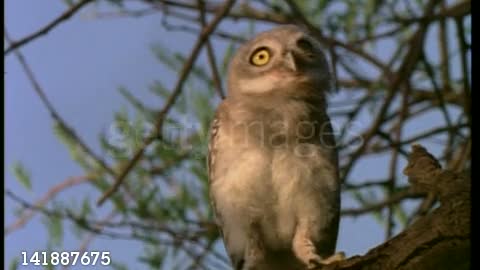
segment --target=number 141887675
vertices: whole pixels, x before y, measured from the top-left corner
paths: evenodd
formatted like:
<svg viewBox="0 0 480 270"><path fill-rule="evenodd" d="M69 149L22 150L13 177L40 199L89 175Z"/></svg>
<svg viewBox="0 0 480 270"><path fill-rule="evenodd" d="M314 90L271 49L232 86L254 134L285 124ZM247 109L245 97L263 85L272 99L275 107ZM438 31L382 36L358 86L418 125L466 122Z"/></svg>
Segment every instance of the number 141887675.
<svg viewBox="0 0 480 270"><path fill-rule="evenodd" d="M70 251L56 252L36 251L29 254L22 250L22 265L25 266L31 265L38 266L46 266L51 265L55 266L59 265L66 266L76 266L74 265L93 266L97 265L100 266L107 266L111 264L110 252L106 251L86 251L88 252Z"/></svg>

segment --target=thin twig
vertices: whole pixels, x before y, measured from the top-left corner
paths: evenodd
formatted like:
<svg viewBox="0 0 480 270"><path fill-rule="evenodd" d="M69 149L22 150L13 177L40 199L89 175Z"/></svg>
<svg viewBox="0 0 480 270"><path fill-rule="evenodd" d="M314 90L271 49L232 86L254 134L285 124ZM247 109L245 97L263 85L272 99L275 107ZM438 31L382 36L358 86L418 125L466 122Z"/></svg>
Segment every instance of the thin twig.
<svg viewBox="0 0 480 270"><path fill-rule="evenodd" d="M225 95L222 87L222 83L220 77L216 62L216 60L210 40L210 37L206 42L207 54L208 60L212 73L212 75L214 86L219 96L223 99L225 98ZM206 23L204 7L205 4L203 0L199 0L196 2L198 2L200 13L200 19L202 27L202 28L206 27Z"/></svg>
<svg viewBox="0 0 480 270"><path fill-rule="evenodd" d="M389 142L389 144L381 146L375 146L377 145L371 147L370 152L375 153L390 150L391 148L414 143L418 143L418 141L431 137L435 135L440 134L447 132L454 132L459 133L459 130L468 127L468 124L464 123L460 123L460 124L449 127L444 126L431 129L423 132L414 136L396 142L391 139L387 139Z"/></svg>
<svg viewBox="0 0 480 270"><path fill-rule="evenodd" d="M332 37L327 37L316 27L310 24L306 26L311 33L321 42L325 44L329 47L334 46L340 47L352 53L362 57L376 67L383 71L388 78L391 74L387 69L383 62L378 59L373 55L366 52L361 47L352 45L352 44L343 42ZM229 13L227 17L235 20L240 19L253 19L259 21L263 21L278 24L292 23L292 21L298 21L298 18L296 19L290 15L284 14L278 12L274 13L261 11L252 7L246 3L243 3L240 9ZM166 5L193 10L198 10L198 5L163 0L157 5ZM208 6L207 4L205 11L211 13L219 9L215 6Z"/></svg>
<svg viewBox="0 0 480 270"><path fill-rule="evenodd" d="M471 101L472 103L471 96L471 90L468 65L467 59L468 55L464 26L463 25L463 18L456 18L455 22L456 26L456 30L460 49L460 54L461 66L463 85L464 114L466 115L470 128L470 132L472 129L472 120Z"/></svg>
<svg viewBox="0 0 480 270"><path fill-rule="evenodd" d="M439 106L438 106L442 113L444 117L447 127L452 127L452 122L449 114L447 108L443 95L436 81L434 71L428 60L425 51L422 55L422 61L425 67L425 70L430 79L433 86L434 92L439 102ZM452 151L451 148L453 145L455 137L455 133L453 133L450 128L448 131L448 141L447 146L445 149L445 154L447 159L451 158Z"/></svg>
<svg viewBox="0 0 480 270"><path fill-rule="evenodd" d="M460 172L464 169L466 164L465 164L467 160L471 159L470 154L471 156L471 145L472 141L469 137L468 141L464 142L461 148L457 151L456 156L456 157L452 159L448 167L450 169L456 172Z"/></svg>
<svg viewBox="0 0 480 270"><path fill-rule="evenodd" d="M76 185L87 182L89 178L85 176L79 176L75 177L71 177L60 183L54 186L45 193L45 195L34 203L32 204L37 208L41 208L54 198L58 193ZM21 228L35 215L35 211L31 210L28 210L21 213L20 217L15 221L4 229L4 236L12 232Z"/></svg>
<svg viewBox="0 0 480 270"><path fill-rule="evenodd" d="M405 78L408 78L413 71L421 55L428 24L428 21L421 24L420 27L410 40L410 49L405 57L403 62L388 88L386 97L377 114L377 115L369 129L364 133L362 145L352 154L350 160L342 170L344 182L348 179L348 175L355 163L362 154L366 150L369 143L383 123L383 119L396 93L398 87L404 82ZM431 14L438 0L431 0L427 5L425 13L427 15Z"/></svg>
<svg viewBox="0 0 480 270"><path fill-rule="evenodd" d="M401 202L405 199L411 198L412 199L417 198L421 198L425 196L425 193L423 192L414 191L413 189L407 189L393 194L384 200L379 202L368 205L361 208L357 208L345 209L341 211L341 215L346 216L357 216L370 213L375 211L379 211L388 206L396 204Z"/></svg>
<svg viewBox="0 0 480 270"><path fill-rule="evenodd" d="M17 41L11 42L10 46L4 51L4 56L8 55L11 51L18 49L39 37L46 34L59 24L65 21L71 17L85 5L94 0L82 0L72 6L58 17L40 29L33 33Z"/></svg>
<svg viewBox="0 0 480 270"><path fill-rule="evenodd" d="M199 31L201 31L202 30L197 28L184 25L174 25L169 23L167 19L163 19L165 20L162 20L162 26L164 26L167 31L180 31L188 33L197 35ZM223 31L217 30L210 35L210 37L213 37L226 40L235 42L236 43L244 43L247 39L241 36L237 35ZM171 17L177 18L179 17L175 14L169 13L168 16ZM198 24L198 22L194 20L187 20L195 24Z"/></svg>
<svg viewBox="0 0 480 270"><path fill-rule="evenodd" d="M88 247L93 241L96 238L97 234L93 233L88 233L83 239L76 251L79 251L81 255L82 254L86 251L87 251ZM107 215L107 216L100 220L99 221L95 226L98 230L102 230L102 229L106 222L108 222L114 218L118 213L118 211L114 210ZM70 265L66 264L68 265L63 265L62 270L64 270L68 269Z"/></svg>
<svg viewBox="0 0 480 270"><path fill-rule="evenodd" d="M16 56L34 89L37 94L55 122L59 124L62 129L74 140L75 140L79 147L107 172L113 176L115 175L114 171L98 156L91 150L88 146L77 134L75 130L71 127L66 122L55 109L53 105L46 96L45 92L37 80L32 70L28 64L22 53L18 49L13 52ZM11 39L6 29L5 30L5 38L7 42L11 43Z"/></svg>
<svg viewBox="0 0 480 270"><path fill-rule="evenodd" d="M157 245L168 245L176 247L183 242L186 241L203 248L208 248L208 246L198 241L198 237L182 237L186 234L183 232L177 233L173 231L164 231L165 227L157 227L153 230L159 230L166 233L171 236L171 240L160 239L155 237L151 234L141 234L134 231L128 234L126 233L120 233L110 230L105 229L106 226L138 226L141 228L146 228L144 224L137 222L132 223L126 222L122 222L114 223L106 219L100 220L86 219L69 211L64 211L54 210L44 207L40 207L25 200L6 188L5 195L24 207L33 211L38 212L50 218L54 217L63 219L69 221L83 229L95 235L105 236L117 240L132 240L153 243ZM210 254L218 260L225 264L228 264L228 260L221 254L212 248ZM206 226L212 226L204 224Z"/></svg>
<svg viewBox="0 0 480 270"><path fill-rule="evenodd" d="M401 141L402 135L402 129L408 116L409 110L409 100L411 89L409 79L407 79L403 91L401 109L400 115L397 123L392 131L394 135L396 141ZM391 196L395 193L396 186L398 159L401 148L400 146L395 146L392 151L392 157L390 162L389 181L387 187L389 196ZM394 216L395 209L393 205L390 205L387 212L386 237L387 240L391 238L393 234L393 230L395 225Z"/></svg>
<svg viewBox="0 0 480 270"><path fill-rule="evenodd" d="M440 61L440 68L443 87L447 92L451 92L451 84L450 65L448 40L449 35L448 34L448 29L446 23L446 18L441 18L439 22L439 35L438 37L440 49L439 51ZM445 1L440 2L440 8L441 12L445 12Z"/></svg>
<svg viewBox="0 0 480 270"><path fill-rule="evenodd" d="M465 0L463 1L459 1L453 6L443 9L439 12L435 14L426 15L421 17L415 18L405 18L397 17L393 18L393 22L402 23L400 24L406 25L414 23L422 23L426 21L432 21L441 20L444 18L456 18L465 16L471 13L471 0ZM408 0L406 3L410 3Z"/></svg>
<svg viewBox="0 0 480 270"><path fill-rule="evenodd" d="M357 190L365 188L380 187L378 186L382 187L387 186L389 182L389 179L385 180L384 178L383 180L375 181L364 181L358 184L354 184L350 183L345 184L344 189L345 190Z"/></svg>
<svg viewBox="0 0 480 270"><path fill-rule="evenodd" d="M425 66L425 70L429 77L433 86L434 92L439 101L440 109L441 110L445 120L447 126L452 126L452 122L447 110L443 95L440 88L437 83L435 77L434 71L427 59L425 52L423 52L422 55L421 60Z"/></svg>

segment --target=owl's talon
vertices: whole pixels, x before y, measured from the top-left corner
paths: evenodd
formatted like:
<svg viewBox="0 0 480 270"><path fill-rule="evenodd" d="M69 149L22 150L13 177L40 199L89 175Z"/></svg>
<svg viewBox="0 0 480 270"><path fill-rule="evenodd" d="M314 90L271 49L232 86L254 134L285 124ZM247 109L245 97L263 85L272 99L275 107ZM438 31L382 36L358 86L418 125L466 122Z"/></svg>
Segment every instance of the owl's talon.
<svg viewBox="0 0 480 270"><path fill-rule="evenodd" d="M325 259L322 259L318 256L311 258L308 261L307 269L316 269L319 267L337 262L347 259L344 252L338 252Z"/></svg>
<svg viewBox="0 0 480 270"><path fill-rule="evenodd" d="M345 260L346 258L346 256L344 252L338 252L325 259L321 260L321 264L325 265L340 261Z"/></svg>
<svg viewBox="0 0 480 270"><path fill-rule="evenodd" d="M322 266L322 261L321 257L317 256L313 257L308 260L307 269L314 269L320 266Z"/></svg>

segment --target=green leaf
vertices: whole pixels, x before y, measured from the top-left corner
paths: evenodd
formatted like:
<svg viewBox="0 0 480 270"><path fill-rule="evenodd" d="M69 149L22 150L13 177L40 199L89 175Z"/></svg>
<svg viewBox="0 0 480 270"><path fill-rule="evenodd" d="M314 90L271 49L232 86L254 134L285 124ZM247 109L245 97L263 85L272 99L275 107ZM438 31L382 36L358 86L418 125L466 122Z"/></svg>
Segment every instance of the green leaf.
<svg viewBox="0 0 480 270"><path fill-rule="evenodd" d="M88 196L83 199L81 210L81 214L79 214L83 217L86 217L90 212L91 214L91 208L90 203L91 201L88 197Z"/></svg>
<svg viewBox="0 0 480 270"><path fill-rule="evenodd" d="M138 198L136 207L132 211L140 218L147 218L151 216L150 212L150 207L149 207L151 203L156 198L154 198L158 191L158 187L155 187L149 191L146 195L140 198Z"/></svg>
<svg viewBox="0 0 480 270"><path fill-rule="evenodd" d="M59 138L61 142L68 146L70 148L74 146L75 145L75 141L72 137L70 131L66 129L65 128L62 124L58 122L54 122L53 127L54 134Z"/></svg>
<svg viewBox="0 0 480 270"><path fill-rule="evenodd" d="M146 106L129 91L124 87L122 86L118 88L118 90L123 97L138 111L149 120L151 121L155 119L156 118L156 114L154 110L149 108Z"/></svg>
<svg viewBox="0 0 480 270"><path fill-rule="evenodd" d="M235 52L235 42L230 42L226 49L224 54L221 68L221 72L224 77L227 74L228 68L229 63Z"/></svg>
<svg viewBox="0 0 480 270"><path fill-rule="evenodd" d="M197 162L193 164L192 165L190 168L191 171L203 184L204 182L205 186L208 181L208 176L205 162Z"/></svg>
<svg viewBox="0 0 480 270"><path fill-rule="evenodd" d="M399 220L400 224L404 227L406 227L408 222L408 217L406 211L402 208L400 204L394 206L394 211L395 217Z"/></svg>
<svg viewBox="0 0 480 270"><path fill-rule="evenodd" d="M32 188L30 177L30 174L20 162L16 162L13 166L13 172L18 181L28 190L30 191Z"/></svg>
<svg viewBox="0 0 480 270"><path fill-rule="evenodd" d="M55 266L53 264L49 264L43 269L48 270L54 270L55 268Z"/></svg>
<svg viewBox="0 0 480 270"><path fill-rule="evenodd" d="M127 208L126 207L123 197L118 192L109 198L109 199L114 205L116 207L115 209L122 213L126 213ZM100 177L95 180L97 181L92 181L92 183L102 194L108 189L111 187L112 180L108 181L105 179ZM121 167L124 165L118 165Z"/></svg>
<svg viewBox="0 0 480 270"><path fill-rule="evenodd" d="M109 2L114 5L119 7L123 7L123 0L107 0L107 2Z"/></svg>
<svg viewBox="0 0 480 270"><path fill-rule="evenodd" d="M74 4L73 0L63 0L64 3L70 7L72 7Z"/></svg>
<svg viewBox="0 0 480 270"><path fill-rule="evenodd" d="M19 259L20 258L16 257L10 262L9 267L8 269L11 270L16 270L18 269Z"/></svg>
<svg viewBox="0 0 480 270"><path fill-rule="evenodd" d="M191 73L193 76L204 81L211 81L211 79L208 73L207 72L208 69L204 67L200 67L196 65L195 64L192 68ZM176 61L180 63L183 63L187 61L188 59L183 55L179 54L175 54L174 56Z"/></svg>
<svg viewBox="0 0 480 270"><path fill-rule="evenodd" d="M121 161L128 160L129 158L128 152L123 147L112 144L107 138L107 134L100 134L99 138L101 147L105 150L108 155L112 157L117 161Z"/></svg>
<svg viewBox="0 0 480 270"><path fill-rule="evenodd" d="M148 265L151 269L162 269L163 263L164 265L164 260L166 253L161 247L154 246L153 248L147 248L144 253L144 255L139 257L138 260L143 263Z"/></svg>
<svg viewBox="0 0 480 270"><path fill-rule="evenodd" d="M155 80L149 88L149 90L163 98L167 98L170 94L171 96L171 91L164 86L160 81Z"/></svg>
<svg viewBox="0 0 480 270"><path fill-rule="evenodd" d="M60 245L62 241L63 237L63 225L62 220L60 217L54 216L44 217L44 222L43 222L47 228L50 237L49 242L51 245L56 246Z"/></svg>
<svg viewBox="0 0 480 270"><path fill-rule="evenodd" d="M91 170L98 169L98 164L89 156L83 151L71 130L68 129L68 127L64 126L59 122L55 121L53 125L53 129L54 133L57 137L67 148L72 159L75 161L85 169L90 171Z"/></svg>
<svg viewBox="0 0 480 270"><path fill-rule="evenodd" d="M168 49L164 46L160 44L155 44L151 46L151 49L155 55L160 61L161 62L173 71L176 72L180 69L182 62L179 61L173 57L172 58L173 53Z"/></svg>
<svg viewBox="0 0 480 270"><path fill-rule="evenodd" d="M201 128L208 128L210 123L211 119L213 119L214 113L213 106L210 105L210 103L211 97L208 95L199 91L192 91L190 100L191 98L192 105L195 115L199 121L201 125Z"/></svg>
<svg viewBox="0 0 480 270"><path fill-rule="evenodd" d="M117 262L112 261L111 266L114 270L128 270L128 267L124 264Z"/></svg>
<svg viewBox="0 0 480 270"><path fill-rule="evenodd" d="M362 208L363 207L370 205L371 203L377 201L375 200L376 196L372 189L366 195L365 193L358 190L352 190L351 193L354 199L361 204ZM372 214L375 219L381 224L383 224L383 219L381 215L381 211L373 211ZM370 198L368 199L365 198Z"/></svg>

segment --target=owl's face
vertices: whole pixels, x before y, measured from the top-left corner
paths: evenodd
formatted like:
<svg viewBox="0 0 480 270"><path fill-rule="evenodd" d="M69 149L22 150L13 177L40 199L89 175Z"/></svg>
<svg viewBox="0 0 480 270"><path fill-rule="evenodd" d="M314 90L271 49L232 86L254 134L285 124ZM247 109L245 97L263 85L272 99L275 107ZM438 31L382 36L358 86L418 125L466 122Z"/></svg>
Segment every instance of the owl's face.
<svg viewBox="0 0 480 270"><path fill-rule="evenodd" d="M240 47L230 64L228 81L229 85L229 95L235 96L262 95L269 95L291 97L320 94L330 89L330 75L327 62L317 42L299 27L292 25L285 25L260 34Z"/></svg>

